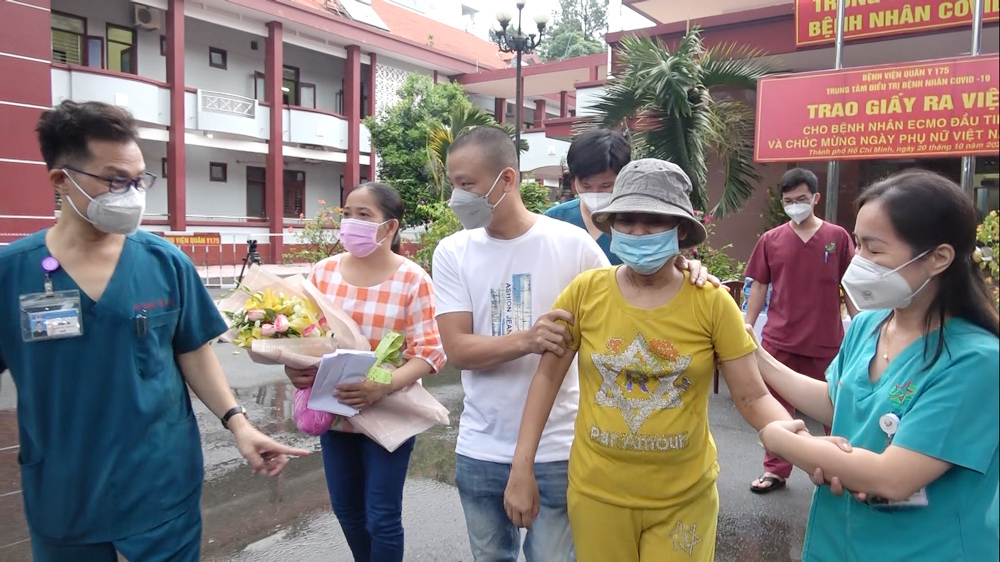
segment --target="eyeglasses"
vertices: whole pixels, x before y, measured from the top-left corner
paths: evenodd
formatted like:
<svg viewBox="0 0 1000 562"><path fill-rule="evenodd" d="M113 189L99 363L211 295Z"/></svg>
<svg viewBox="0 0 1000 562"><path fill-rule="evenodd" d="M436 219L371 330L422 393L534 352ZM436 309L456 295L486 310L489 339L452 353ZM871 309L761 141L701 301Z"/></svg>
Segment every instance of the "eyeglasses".
<svg viewBox="0 0 1000 562"><path fill-rule="evenodd" d="M145 172L137 178L118 177L108 178L71 167L65 165L64 170L70 170L102 181L107 183L109 187L109 191L116 194L125 193L128 189L133 188L142 193L154 185L157 176L149 172Z"/></svg>

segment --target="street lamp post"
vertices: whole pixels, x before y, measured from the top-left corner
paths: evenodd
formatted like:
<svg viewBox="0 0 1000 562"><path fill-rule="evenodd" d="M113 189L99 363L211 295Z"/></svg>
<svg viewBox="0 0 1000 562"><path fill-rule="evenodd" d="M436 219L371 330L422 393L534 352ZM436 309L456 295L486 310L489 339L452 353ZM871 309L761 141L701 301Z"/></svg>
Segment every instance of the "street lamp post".
<svg viewBox="0 0 1000 562"><path fill-rule="evenodd" d="M541 44L543 31L549 20L548 14L540 13L534 17L537 28L537 34L525 34L522 29L522 12L525 6L525 0L518 0L516 4L517 10L517 26L515 30L511 24L512 14L506 9L499 10L496 17L501 29L496 31L496 38L498 46L501 51L509 53L516 52L515 132L515 144L518 156L520 156L520 141L522 121L523 102L522 79L522 58L524 54L530 54Z"/></svg>

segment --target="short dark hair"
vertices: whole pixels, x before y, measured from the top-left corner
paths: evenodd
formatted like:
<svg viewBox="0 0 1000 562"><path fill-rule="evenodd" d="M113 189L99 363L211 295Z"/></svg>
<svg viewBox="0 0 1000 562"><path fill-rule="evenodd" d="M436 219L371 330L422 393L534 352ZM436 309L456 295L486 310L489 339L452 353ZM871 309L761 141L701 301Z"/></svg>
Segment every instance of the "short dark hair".
<svg viewBox="0 0 1000 562"><path fill-rule="evenodd" d="M459 135L451 144L448 151L449 155L455 152L468 147L475 147L492 163L496 164L496 172L509 167L519 172L519 165L518 154L513 141L505 130L492 126L477 126Z"/></svg>
<svg viewBox="0 0 1000 562"><path fill-rule="evenodd" d="M49 170L68 163L83 163L92 157L88 147L89 140L97 140L121 143L136 142L138 138L136 122L128 110L101 102L77 102L66 100L54 108L43 112L36 126L36 130L43 158Z"/></svg>
<svg viewBox="0 0 1000 562"><path fill-rule="evenodd" d="M781 193L785 193L794 190L804 183L812 194L818 193L818 183L817 176L811 171L801 168L793 168L785 173L782 177L779 184Z"/></svg>
<svg viewBox="0 0 1000 562"><path fill-rule="evenodd" d="M580 134L572 142L567 153L567 164L571 178L580 180L611 170L617 175L625 165L631 161L631 149L628 141L622 133L606 129L593 129Z"/></svg>
<svg viewBox="0 0 1000 562"><path fill-rule="evenodd" d="M400 232L403 226L404 203L399 193L391 186L378 182L367 182L359 185L354 189L361 190L367 190L371 192L377 202L378 206L386 220L395 219L398 221L397 231L391 243L391 248L394 253L400 253L401 241L401 237Z"/></svg>

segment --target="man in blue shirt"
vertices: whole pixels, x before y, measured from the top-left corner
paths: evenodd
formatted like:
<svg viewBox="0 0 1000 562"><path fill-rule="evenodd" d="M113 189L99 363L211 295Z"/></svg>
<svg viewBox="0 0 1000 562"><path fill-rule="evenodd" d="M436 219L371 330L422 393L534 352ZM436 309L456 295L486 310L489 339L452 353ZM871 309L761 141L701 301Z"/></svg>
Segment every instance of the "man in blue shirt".
<svg viewBox="0 0 1000 562"><path fill-rule="evenodd" d="M595 227L591 218L591 214L607 204L610 199L617 174L630 160L631 153L628 141L621 133L605 129L594 129L580 134L571 144L567 154L567 164L574 189L579 197L546 210L545 215L570 223L585 229L594 238L613 266L622 262L610 249L611 237Z"/></svg>
<svg viewBox="0 0 1000 562"><path fill-rule="evenodd" d="M51 183L62 198L62 212L55 226L0 248L0 372L9 368L18 391L18 417L23 497L35 561L116 561L118 552L130 560L198 561L201 530L200 503L203 463L199 434L187 386L233 431L237 447L256 472L277 475L287 463L286 454L303 455L308 452L280 445L251 426L228 385L220 365L209 344L227 328L189 259L162 238L137 230L145 207L145 192L157 179L147 171L139 146L135 121L127 111L104 103L67 101L42 114L36 129Z"/></svg>

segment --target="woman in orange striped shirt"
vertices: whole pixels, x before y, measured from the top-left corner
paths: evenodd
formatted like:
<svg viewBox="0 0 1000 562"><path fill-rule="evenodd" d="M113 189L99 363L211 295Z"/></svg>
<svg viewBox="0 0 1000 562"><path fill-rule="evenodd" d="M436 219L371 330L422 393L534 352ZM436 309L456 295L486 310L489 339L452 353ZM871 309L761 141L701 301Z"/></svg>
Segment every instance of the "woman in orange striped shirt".
<svg viewBox="0 0 1000 562"><path fill-rule="evenodd" d="M346 405L363 410L392 392L417 383L422 377L443 367L446 360L437 326L431 278L419 265L398 254L404 205L398 193L384 184L371 182L357 186L346 198L340 236L346 252L324 259L314 266L308 279L354 319L374 349L388 332L399 332L405 335L404 364L393 372L390 385L367 381L339 386L335 396ZM404 541L401 514L403 485L414 442L412 438L391 453L364 435L354 432L347 420L340 418L321 438L324 466L332 505L356 562L402 562ZM286 367L286 373L297 388L311 387L317 369L299 370Z"/></svg>

